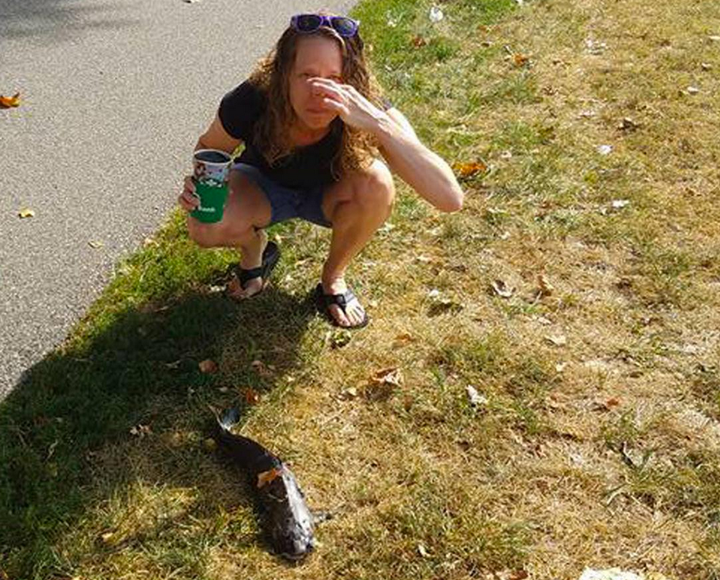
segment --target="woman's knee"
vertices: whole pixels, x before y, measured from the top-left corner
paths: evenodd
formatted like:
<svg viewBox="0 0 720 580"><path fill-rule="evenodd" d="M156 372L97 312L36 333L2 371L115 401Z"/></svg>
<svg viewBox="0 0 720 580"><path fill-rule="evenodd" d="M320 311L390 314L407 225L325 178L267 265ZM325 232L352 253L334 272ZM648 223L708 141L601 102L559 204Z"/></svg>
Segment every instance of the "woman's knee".
<svg viewBox="0 0 720 580"><path fill-rule="evenodd" d="M372 209L382 209L389 212L394 202L395 196L395 189L392 174L385 164L379 161L375 161L368 171L362 174L355 185L355 201L365 208Z"/></svg>
<svg viewBox="0 0 720 580"><path fill-rule="evenodd" d="M220 224L210 224L201 222L188 215L187 224L189 237L197 244L201 247L205 248L209 248L221 246L222 237L220 231L221 227Z"/></svg>

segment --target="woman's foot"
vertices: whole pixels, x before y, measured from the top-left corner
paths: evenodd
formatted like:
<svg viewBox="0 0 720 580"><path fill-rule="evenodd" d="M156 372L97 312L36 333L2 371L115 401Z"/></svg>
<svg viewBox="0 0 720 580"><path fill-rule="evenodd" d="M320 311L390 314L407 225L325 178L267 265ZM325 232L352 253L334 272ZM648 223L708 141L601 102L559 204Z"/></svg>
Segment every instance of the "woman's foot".
<svg viewBox="0 0 720 580"><path fill-rule="evenodd" d="M241 300L249 298L261 292L267 284L267 278L279 259L279 251L276 245L268 242L266 233L262 230L257 230L256 239L242 247L242 257L239 266L235 268L232 276L227 286L227 295L234 299Z"/></svg>
<svg viewBox="0 0 720 580"><path fill-rule="evenodd" d="M366 326L369 320L367 314L357 298L341 277L331 281L320 283L316 289L316 297L319 308L335 325L346 328L360 328Z"/></svg>

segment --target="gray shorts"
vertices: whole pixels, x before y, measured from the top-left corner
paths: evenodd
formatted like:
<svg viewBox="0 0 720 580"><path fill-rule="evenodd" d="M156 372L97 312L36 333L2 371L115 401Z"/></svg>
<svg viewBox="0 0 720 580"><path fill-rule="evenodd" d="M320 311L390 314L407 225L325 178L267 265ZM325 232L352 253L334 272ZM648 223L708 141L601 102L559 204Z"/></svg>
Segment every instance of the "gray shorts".
<svg viewBox="0 0 720 580"><path fill-rule="evenodd" d="M271 225L294 218L300 218L318 225L331 228L331 222L326 219L322 210L322 203L325 186L318 186L306 189L293 189L278 184L264 174L256 167L242 163L235 163L231 169L240 172L254 182L265 195L271 207Z"/></svg>

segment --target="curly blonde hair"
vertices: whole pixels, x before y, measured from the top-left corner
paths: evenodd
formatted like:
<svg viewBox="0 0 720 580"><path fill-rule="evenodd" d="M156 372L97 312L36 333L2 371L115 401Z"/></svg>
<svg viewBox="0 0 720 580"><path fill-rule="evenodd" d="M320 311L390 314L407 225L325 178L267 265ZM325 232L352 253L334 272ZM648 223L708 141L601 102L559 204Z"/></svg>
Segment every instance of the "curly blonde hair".
<svg viewBox="0 0 720 580"><path fill-rule="evenodd" d="M255 143L270 165L292 152L293 146L289 143L287 127L296 121L296 115L291 105L289 91L289 80L295 61L299 39L313 35L322 36L336 40L341 48L343 82L352 86L370 101L380 107L383 103L379 87L367 65L364 53L364 44L358 32L352 37L343 38L333 29L323 26L313 33L300 33L291 27L285 30L272 51L257 64L249 79L251 83L264 93L267 99L267 111L257 122L254 131ZM332 174L337 179L351 171L365 169L378 154L378 145L376 139L368 133L351 127L335 119L341 128L341 144L332 164Z"/></svg>

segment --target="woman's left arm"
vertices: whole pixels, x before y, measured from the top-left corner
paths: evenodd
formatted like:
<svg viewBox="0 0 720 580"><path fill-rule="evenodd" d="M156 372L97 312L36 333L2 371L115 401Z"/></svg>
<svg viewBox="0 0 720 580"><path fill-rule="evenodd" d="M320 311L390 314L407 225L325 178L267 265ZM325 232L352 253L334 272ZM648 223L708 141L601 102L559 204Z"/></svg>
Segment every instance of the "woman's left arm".
<svg viewBox="0 0 720 580"><path fill-rule="evenodd" d="M335 83L330 80L317 78L311 80L314 90L323 95L325 105L338 113L345 123L373 134L378 140L381 152L391 169L420 195L439 210L449 212L457 211L462 208L464 193L448 164L438 155L425 146L418 138L407 119L395 108L383 112L373 105L352 86Z"/></svg>
<svg viewBox="0 0 720 580"><path fill-rule="evenodd" d="M453 212L462 209L464 193L449 165L438 155L425 146L417 137L411 125L402 113L393 107L383 115L378 117L374 133L380 144L381 152L391 169L420 195L441 211Z"/></svg>

